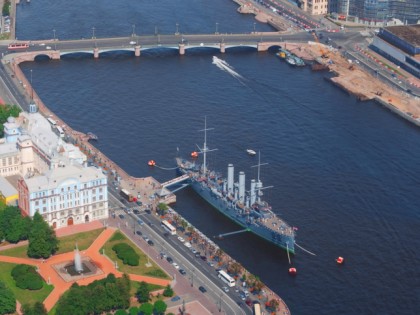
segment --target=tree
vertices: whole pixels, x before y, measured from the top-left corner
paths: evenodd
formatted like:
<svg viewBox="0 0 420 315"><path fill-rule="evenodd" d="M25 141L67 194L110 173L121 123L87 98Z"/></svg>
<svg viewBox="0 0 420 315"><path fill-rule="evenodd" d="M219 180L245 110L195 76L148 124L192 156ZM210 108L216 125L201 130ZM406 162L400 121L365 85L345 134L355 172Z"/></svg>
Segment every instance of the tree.
<svg viewBox="0 0 420 315"><path fill-rule="evenodd" d="M114 315L127 315L127 312L124 310L119 309L121 310L117 310Z"/></svg>
<svg viewBox="0 0 420 315"><path fill-rule="evenodd" d="M154 304L153 310L154 314L159 315L164 315L165 311L166 311L167 307L166 303L161 300L157 300Z"/></svg>
<svg viewBox="0 0 420 315"><path fill-rule="evenodd" d="M139 308L139 310L140 314L145 315L151 315L153 312L153 308L154 308L152 304L147 302L148 303L143 303Z"/></svg>
<svg viewBox="0 0 420 315"><path fill-rule="evenodd" d="M12 116L14 117L18 117L20 112L21 111L19 107L15 105L6 105L4 106L0 106L0 137L4 137L4 125L3 125L7 120L8 118ZM10 7L10 1L8 0L4 2L3 11L3 15L9 15L9 14L5 14L5 10L7 10L7 13Z"/></svg>
<svg viewBox="0 0 420 315"><path fill-rule="evenodd" d="M0 314L5 314L14 313L16 310L16 300L14 295L12 291L6 287L4 283L0 281Z"/></svg>
<svg viewBox="0 0 420 315"><path fill-rule="evenodd" d="M48 313L45 307L42 302L36 301L32 306L31 304L27 304L23 305L23 315L47 315Z"/></svg>
<svg viewBox="0 0 420 315"><path fill-rule="evenodd" d="M168 284L165 289L163 293L163 296L168 297L169 297L173 296L174 292L170 285Z"/></svg>
<svg viewBox="0 0 420 315"><path fill-rule="evenodd" d="M38 213L37 211L33 217L32 225L29 234L29 244L27 252L28 256L34 258L48 258L58 250L58 241L56 237L55 232L44 220L42 216Z"/></svg>
<svg viewBox="0 0 420 315"><path fill-rule="evenodd" d="M142 303L148 302L150 299L150 291L148 286L146 282L142 281L143 282L140 282L137 292L136 291L136 296L139 302Z"/></svg>
<svg viewBox="0 0 420 315"><path fill-rule="evenodd" d="M139 311L139 308L137 307L130 307L129 311L129 315L138 315Z"/></svg>
<svg viewBox="0 0 420 315"><path fill-rule="evenodd" d="M279 306L279 302L275 299L273 299L269 301L266 304L266 306L269 310L274 312L277 311L277 310Z"/></svg>
<svg viewBox="0 0 420 315"><path fill-rule="evenodd" d="M165 215L168 210L168 206L164 203L159 203L158 206L158 214L163 215Z"/></svg>

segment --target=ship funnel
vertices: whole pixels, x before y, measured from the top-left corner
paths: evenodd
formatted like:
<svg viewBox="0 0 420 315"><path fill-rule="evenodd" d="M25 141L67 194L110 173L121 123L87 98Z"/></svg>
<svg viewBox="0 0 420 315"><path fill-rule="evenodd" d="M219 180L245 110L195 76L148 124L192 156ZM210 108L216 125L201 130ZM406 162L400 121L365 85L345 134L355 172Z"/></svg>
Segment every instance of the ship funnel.
<svg viewBox="0 0 420 315"><path fill-rule="evenodd" d="M254 178L252 181L251 179L250 195L250 202L252 206L256 201L256 192L255 187L256 189L256 182Z"/></svg>
<svg viewBox="0 0 420 315"><path fill-rule="evenodd" d="M239 188L238 186L239 192L239 196L238 196L240 201L244 204L245 200L245 174L242 170L239 174Z"/></svg>
<svg viewBox="0 0 420 315"><path fill-rule="evenodd" d="M233 164L229 164L228 166L227 189L228 194L233 194L234 190L234 168Z"/></svg>

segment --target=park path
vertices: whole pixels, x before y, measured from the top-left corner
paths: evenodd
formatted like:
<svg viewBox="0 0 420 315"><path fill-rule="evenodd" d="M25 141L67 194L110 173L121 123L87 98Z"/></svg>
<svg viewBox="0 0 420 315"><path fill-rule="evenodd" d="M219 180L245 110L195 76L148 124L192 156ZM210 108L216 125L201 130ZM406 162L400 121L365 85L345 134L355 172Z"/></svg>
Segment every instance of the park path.
<svg viewBox="0 0 420 315"><path fill-rule="evenodd" d="M36 266L40 274L48 284L52 284L54 288L44 301L44 305L49 312L52 309L59 299L61 295L69 289L74 282L76 282L80 285L87 285L96 280L104 279L109 273L113 273L118 277L122 277L123 273L115 269L114 264L106 257L100 254L100 250L117 229L115 228L107 228L99 235L87 250L81 252L82 257L89 257L104 273L75 281L66 282L54 269L53 266L54 265L74 260L74 253L70 252L58 255L55 255L47 259L38 259L22 258L6 256L0 256L0 261L2 262L18 264L26 264ZM146 281L144 282L166 286L171 281L152 277L129 274L130 279L136 281Z"/></svg>

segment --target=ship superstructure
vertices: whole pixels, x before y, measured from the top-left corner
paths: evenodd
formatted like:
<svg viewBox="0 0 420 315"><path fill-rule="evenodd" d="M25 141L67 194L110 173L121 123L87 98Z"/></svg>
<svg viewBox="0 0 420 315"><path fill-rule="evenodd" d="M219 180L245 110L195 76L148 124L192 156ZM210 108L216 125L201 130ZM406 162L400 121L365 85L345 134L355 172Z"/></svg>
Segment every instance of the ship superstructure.
<svg viewBox="0 0 420 315"><path fill-rule="evenodd" d="M199 195L220 212L243 227L272 243L294 254L294 244L295 233L294 229L281 219L272 211L272 207L265 201L262 200L263 190L271 187L264 187L260 177L260 167L264 164L259 163L254 167L258 167L258 178L251 180L249 190L246 189L245 173L240 171L237 183L235 182L234 175L234 168L233 164L228 164L227 175L226 179L219 173L207 169L206 160L206 154L213 150L209 150L206 143L206 133L208 129L205 127L204 147L199 149L203 157L203 163L201 164L194 160L188 160L180 158L176 158L178 169L181 174L186 174L190 177L189 181L191 186Z"/></svg>

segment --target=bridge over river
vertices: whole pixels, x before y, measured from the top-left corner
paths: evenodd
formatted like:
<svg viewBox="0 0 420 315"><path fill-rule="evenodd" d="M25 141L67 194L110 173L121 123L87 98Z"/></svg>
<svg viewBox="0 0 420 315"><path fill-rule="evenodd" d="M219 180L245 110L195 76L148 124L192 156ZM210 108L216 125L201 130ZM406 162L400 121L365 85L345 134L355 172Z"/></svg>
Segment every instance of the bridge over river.
<svg viewBox="0 0 420 315"><path fill-rule="evenodd" d="M312 37L309 33L305 32L290 34L284 34L276 32L268 33L232 34L207 34L185 35L181 34L169 35L150 35L112 38L95 38L75 40L64 40L34 41L30 42L29 48L25 51L6 54L5 59L13 59L16 64L26 61L32 61L38 56L45 55L53 59L60 59L61 56L76 53L83 53L92 54L95 58L99 58L101 53L119 51L126 51L133 52L135 56L140 56L142 51L150 49L164 48L177 50L180 55L184 55L188 49L194 49L211 48L224 53L231 48L242 47L248 47L256 49L259 51L267 51L270 47L284 45L285 42L308 42Z"/></svg>

